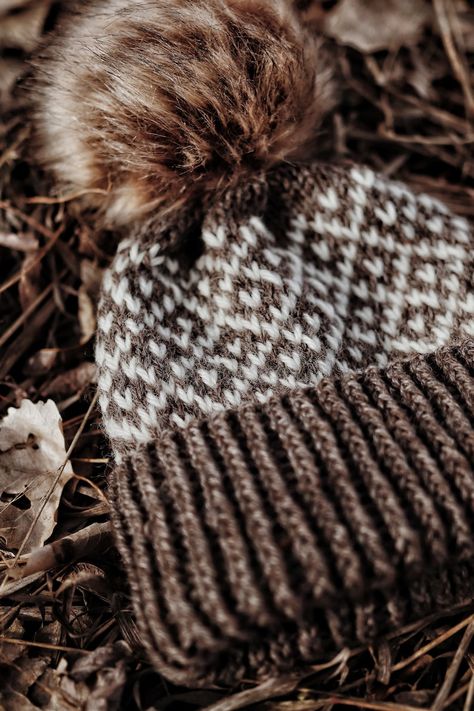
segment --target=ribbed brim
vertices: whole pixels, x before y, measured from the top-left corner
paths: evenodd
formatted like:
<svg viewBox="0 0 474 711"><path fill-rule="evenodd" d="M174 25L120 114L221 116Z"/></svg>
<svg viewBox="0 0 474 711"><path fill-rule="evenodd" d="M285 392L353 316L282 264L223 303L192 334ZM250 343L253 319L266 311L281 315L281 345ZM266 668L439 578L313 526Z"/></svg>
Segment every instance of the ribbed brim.
<svg viewBox="0 0 474 711"><path fill-rule="evenodd" d="M113 472L110 484L117 544L126 568L138 627L152 662L167 678L183 684L234 683L243 677L264 677L318 659L343 647L365 643L425 615L474 598L474 346L472 341L425 356L416 356L390 366L322 381L319 386L292 392L264 404L222 413L139 449Z"/></svg>

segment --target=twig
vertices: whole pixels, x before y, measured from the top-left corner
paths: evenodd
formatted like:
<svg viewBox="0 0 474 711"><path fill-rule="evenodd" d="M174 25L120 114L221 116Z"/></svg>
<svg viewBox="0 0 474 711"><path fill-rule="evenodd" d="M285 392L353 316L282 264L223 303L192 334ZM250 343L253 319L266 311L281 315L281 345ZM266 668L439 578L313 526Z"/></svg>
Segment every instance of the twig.
<svg viewBox="0 0 474 711"><path fill-rule="evenodd" d="M459 670L459 668L468 649L474 634L474 618L465 630L464 634L446 674L445 679L437 696L431 708L434 711L441 711L445 707L445 703L449 695L454 682Z"/></svg>
<svg viewBox="0 0 474 711"><path fill-rule="evenodd" d="M470 126L467 121L453 114L438 107L411 95L400 91L391 86L387 86L386 91L399 100L422 111L423 113L428 115L444 127L447 125L460 133L465 134L469 132Z"/></svg>
<svg viewBox="0 0 474 711"><path fill-rule="evenodd" d="M13 334L27 319L35 310L44 299L51 291L53 287L51 283L48 287L42 291L39 295L23 312L13 323L0 337L0 348L6 343Z"/></svg>
<svg viewBox="0 0 474 711"><path fill-rule="evenodd" d="M15 157L17 149L28 136L30 132L29 126L20 131L16 139L7 149L0 157L0 167L7 163L7 161Z"/></svg>
<svg viewBox="0 0 474 711"><path fill-rule="evenodd" d="M456 136L424 136L419 134L407 135L397 133L389 128L381 127L380 135L388 140L403 143L416 143L422 145L435 146L468 145L474 142L472 138L463 138Z"/></svg>
<svg viewBox="0 0 474 711"><path fill-rule="evenodd" d="M448 11L448 6L445 0L433 0L434 7L444 47L454 73L462 88L465 97L466 105L466 109L469 114L474 115L474 97L468 74L460 58L454 41L452 27Z"/></svg>
<svg viewBox="0 0 474 711"><path fill-rule="evenodd" d="M62 226L54 233L53 233L46 245L38 251L34 258L30 261L15 274L0 286L0 294L7 290L16 283L27 273L37 265L51 249L54 245L62 232L63 228Z"/></svg>
<svg viewBox="0 0 474 711"><path fill-rule="evenodd" d="M470 711L474 706L474 673L472 671L464 706L463 711Z"/></svg>
<svg viewBox="0 0 474 711"><path fill-rule="evenodd" d="M206 711L236 711L259 702L265 701L276 696L282 696L290 693L297 687L301 680L301 677L297 675L289 675L275 679L271 679L255 687L224 698L216 703L207 707Z"/></svg>
<svg viewBox="0 0 474 711"><path fill-rule="evenodd" d="M21 210L11 205L8 201L0 200L0 208L15 215L47 239L53 239L56 233L54 233L31 216L25 213Z"/></svg>
<svg viewBox="0 0 474 711"><path fill-rule="evenodd" d="M95 491L99 500L103 503L108 504L108 500L104 492L100 488L97 484L90 479L86 477L75 473L73 478L78 481L86 484ZM96 458L98 459L90 458L71 458L71 461L86 462L99 463L108 464L110 460L109 458Z"/></svg>
<svg viewBox="0 0 474 711"><path fill-rule="evenodd" d="M60 204L64 204L71 201L88 194L108 195L108 191L103 189L95 188L97 189L87 189L64 195L55 197L37 196L25 199L25 203L30 204L43 204L47 205Z"/></svg>
<svg viewBox="0 0 474 711"><path fill-rule="evenodd" d="M52 568L68 563L72 563L89 552L97 553L102 552L111 546L112 542L111 533L111 525L109 521L102 523L95 522L88 526L78 531L48 544L43 547L32 552L28 557L26 564L23 568L8 570L9 577L16 573L27 576L41 572L46 572Z"/></svg>
<svg viewBox="0 0 474 711"><path fill-rule="evenodd" d="M335 704L345 706L349 706L366 710L377 711L420 711L420 708L404 704L400 704L392 702L385 702L371 701L366 699L354 697L346 697L336 694L332 694L329 696L325 696L320 700L326 704Z"/></svg>
<svg viewBox="0 0 474 711"><path fill-rule="evenodd" d="M90 654L90 651L72 647L62 646L44 642L44 643L35 642L21 639L5 637L0 635L0 643L40 648L45 650L58 651L63 651L65 652L83 655Z"/></svg>
<svg viewBox="0 0 474 711"><path fill-rule="evenodd" d="M395 672L406 667L414 661L428 652L432 649L435 648L461 630L474 622L474 613L462 621L439 636L434 640L419 649L412 655L396 664L392 668L392 672Z"/></svg>
<svg viewBox="0 0 474 711"><path fill-rule="evenodd" d="M2 380L11 370L16 361L20 358L25 351L34 341L38 332L48 320L55 310L54 303L50 297L46 302L36 313L29 325L6 350L0 363L0 380Z"/></svg>
<svg viewBox="0 0 474 711"><path fill-rule="evenodd" d="M7 583L7 576L3 577L0 591L0 598L7 598L15 593L40 579L43 575L42 571L31 575L21 579L22 580L9 580ZM1 619L0 624L1 626Z"/></svg>
<svg viewBox="0 0 474 711"><path fill-rule="evenodd" d="M462 685L453 692L446 700L444 704L443 709L448 711L453 708L453 703L462 697L468 692L469 686L469 682ZM472 711L471 707L468 711Z"/></svg>

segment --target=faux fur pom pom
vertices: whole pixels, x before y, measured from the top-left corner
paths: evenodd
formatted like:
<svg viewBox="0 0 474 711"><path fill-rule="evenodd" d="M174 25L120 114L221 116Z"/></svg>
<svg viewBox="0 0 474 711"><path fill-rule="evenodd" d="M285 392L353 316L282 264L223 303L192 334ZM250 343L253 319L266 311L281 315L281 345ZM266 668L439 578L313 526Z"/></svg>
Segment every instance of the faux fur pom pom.
<svg viewBox="0 0 474 711"><path fill-rule="evenodd" d="M63 190L82 192L87 206L98 209L104 227L122 227L172 212L192 200L202 200L255 170L266 169L281 161L310 160L321 118L331 106L331 73L321 56L318 41L303 28L292 0L96 0L82 4L65 19L54 40L37 63L36 127L42 163L53 171Z"/></svg>

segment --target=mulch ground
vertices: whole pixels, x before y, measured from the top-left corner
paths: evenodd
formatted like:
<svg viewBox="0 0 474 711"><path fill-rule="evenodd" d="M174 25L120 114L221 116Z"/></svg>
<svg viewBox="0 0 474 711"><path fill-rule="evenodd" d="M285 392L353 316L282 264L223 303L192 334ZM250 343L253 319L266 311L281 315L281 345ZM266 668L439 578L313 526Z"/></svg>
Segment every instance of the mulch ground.
<svg viewBox="0 0 474 711"><path fill-rule="evenodd" d="M9 506L26 507L28 502L0 497L0 608L0 709L11 711L34 709L210 709L224 711L242 708L302 711L353 709L474 709L474 606L451 610L442 616L427 618L368 649L347 650L302 672L257 686L250 680L238 689L185 690L170 686L148 666L137 637L125 584L109 534L107 496L108 449L94 398L93 336L98 285L113 248L110 236L94 234L92 216L82 214L74 196L58 197L38 168L30 141L28 91L16 81L28 75L28 60L42 34L54 28L61 3L44 0L4 0L0 8L0 418L26 398L34 402L52 398L61 413L68 454L75 474L64 489L50 546L30 563L27 579L15 573L29 558L6 546L1 533L2 515ZM444 200L452 210L474 220L474 93L472 82L474 59L474 11L465 0L344 0L308 1L304 11L316 30L326 35L339 88L337 105L321 131L318 149L323 160L364 162L387 174Z"/></svg>

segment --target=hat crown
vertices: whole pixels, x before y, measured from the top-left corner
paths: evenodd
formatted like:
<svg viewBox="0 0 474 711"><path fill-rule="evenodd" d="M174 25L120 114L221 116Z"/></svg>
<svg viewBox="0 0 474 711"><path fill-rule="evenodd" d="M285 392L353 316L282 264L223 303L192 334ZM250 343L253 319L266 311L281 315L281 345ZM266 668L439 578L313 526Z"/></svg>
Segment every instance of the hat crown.
<svg viewBox="0 0 474 711"><path fill-rule="evenodd" d="M389 354L426 353L447 342L453 334L470 329L462 305L467 298L469 256L467 222L451 216L443 206L425 196L419 196L364 169L318 168L283 169L265 184L261 182L227 195L224 200L209 208L200 231L201 247L193 260L185 237L180 248L166 249L155 243L124 240L105 279L100 313L97 358L101 373L99 384L108 433L116 439L147 441L158 431L186 426L189 422L250 401L265 402L275 393L313 385L329 373L385 364ZM275 230L279 218L285 229Z"/></svg>

